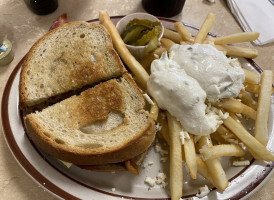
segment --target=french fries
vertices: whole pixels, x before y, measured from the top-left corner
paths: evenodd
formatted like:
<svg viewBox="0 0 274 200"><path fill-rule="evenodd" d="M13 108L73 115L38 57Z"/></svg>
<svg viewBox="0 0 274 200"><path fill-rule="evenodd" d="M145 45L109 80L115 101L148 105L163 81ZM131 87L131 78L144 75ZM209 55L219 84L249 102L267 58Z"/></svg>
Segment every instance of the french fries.
<svg viewBox="0 0 274 200"><path fill-rule="evenodd" d="M164 111L160 111L160 114L158 116L158 120L157 118L159 125L160 123L161 129L159 131L160 134L165 141L170 145L170 141L169 130L168 123L166 117L166 115L162 112Z"/></svg>
<svg viewBox="0 0 274 200"><path fill-rule="evenodd" d="M256 73L249 70L243 68L243 70L245 73L245 82L253 84L259 84L259 75Z"/></svg>
<svg viewBox="0 0 274 200"><path fill-rule="evenodd" d="M250 96L252 95L249 95L246 91L242 90L241 89L239 96L239 97L243 103L252 108L255 110L257 110L257 105L258 103Z"/></svg>
<svg viewBox="0 0 274 200"><path fill-rule="evenodd" d="M245 74L245 90L241 91L239 97L242 102L232 98L223 100L219 102L211 103L213 105L230 112L230 116L223 120L223 124L219 126L216 132L211 135L218 143L218 145L213 145L209 136L202 136L197 143L194 142L193 135L189 133L190 139L184 139L184 145L181 144L180 133L183 128L179 122L166 111L167 119L162 116L163 111L158 108L156 101L151 107L150 112L150 116L160 124L161 128L159 132L162 137L169 144L170 150L170 183L171 199L180 199L183 193L183 160L185 160L186 164L193 179L197 179L197 173L201 175L211 183L218 189L225 190L228 185L228 181L223 168L218 158L225 156L234 156L241 157L245 155L245 152L238 143L243 143L255 159L267 161L274 161L274 155L265 147L268 139L268 132L267 128L268 114L270 107L270 97L273 91L272 84L272 72L266 70L263 74L260 83L259 75L243 68ZM250 58L254 58L258 56L258 51L255 49L226 45L236 43L247 42L255 40L259 37L259 33L255 32L247 33L240 33L217 38L206 38L210 30L214 23L215 17L214 13L209 13L197 34L196 37L192 37L184 25L180 21L173 24L177 32L165 28L163 37L160 41L162 46L146 56L141 60L141 64L129 53L116 28L110 19L106 12L101 11L99 19L102 24L107 28L111 35L113 42L115 48L122 59L132 72L137 81L142 88L146 89L146 84L149 78L150 66L153 60L160 57L163 52L169 50L174 44L213 43L218 50L223 52L228 56L232 56ZM255 120L255 138L248 132L239 121L235 113L240 113L250 118ZM125 166L133 172L138 173L130 161L127 161ZM257 103L248 92L259 96ZM198 149L197 154L194 148Z"/></svg>
<svg viewBox="0 0 274 200"><path fill-rule="evenodd" d="M213 25L215 20L215 15L213 13L209 13L206 18L198 32L194 40L194 43L198 43L202 44L205 39L209 31Z"/></svg>
<svg viewBox="0 0 274 200"><path fill-rule="evenodd" d="M160 41L162 45L163 45L165 49L169 50L175 43L171 40L166 38L162 38Z"/></svg>
<svg viewBox="0 0 274 200"><path fill-rule="evenodd" d="M226 53L226 55L230 56L243 57L248 58L252 58L252 59L257 57L258 55L258 51L255 49L240 47L236 46L220 45L215 45L216 48L220 51L222 51Z"/></svg>
<svg viewBox="0 0 274 200"><path fill-rule="evenodd" d="M178 43L179 44L182 39L178 33L173 31L166 28L164 30L163 38L165 38L169 39L175 43Z"/></svg>
<svg viewBox="0 0 274 200"><path fill-rule="evenodd" d="M223 139L229 143L236 143L240 142L238 140L232 132L224 126L222 125L220 125L217 130L217 132Z"/></svg>
<svg viewBox="0 0 274 200"><path fill-rule="evenodd" d="M242 83L244 84L245 90L246 91L254 94L258 94L259 92L259 90L260 86L255 84L251 84L246 82Z"/></svg>
<svg viewBox="0 0 274 200"><path fill-rule="evenodd" d="M192 42L193 40L192 36L191 35L184 25L180 22L176 22L175 24L174 22L174 28L176 29L183 41L187 41Z"/></svg>
<svg viewBox="0 0 274 200"><path fill-rule="evenodd" d="M226 99L222 101L218 102L215 102L211 104L214 105L224 109L230 112L238 113L243 114L250 118L254 120L256 119L256 111L250 107L244 104L239 101L229 98L231 99Z"/></svg>
<svg viewBox="0 0 274 200"><path fill-rule="evenodd" d="M274 161L274 156L271 152L266 149L266 147L259 142L247 131L238 123L233 119L231 117L227 117L229 118L223 120L224 125L232 131L245 145L247 147L250 149L263 160L266 161Z"/></svg>
<svg viewBox="0 0 274 200"><path fill-rule="evenodd" d="M154 101L152 102L155 102L151 105L150 114L151 118L156 121L158 117L159 111L159 107L158 107L156 102Z"/></svg>
<svg viewBox="0 0 274 200"><path fill-rule="evenodd" d="M214 44L232 44L237 43L248 42L256 40L259 36L260 34L257 32L245 32L241 33L238 33L226 36L220 37L218 37L214 39L213 38Z"/></svg>
<svg viewBox="0 0 274 200"><path fill-rule="evenodd" d="M109 15L105 12L100 10L99 14L99 18L100 22L109 32L113 41L114 47L117 51L122 59L139 81L143 88L146 88L146 84L149 78L149 76L145 69L142 66L131 54L127 48L115 26L110 19Z"/></svg>
<svg viewBox="0 0 274 200"><path fill-rule="evenodd" d="M221 190L225 190L228 185L228 181L226 175L222 166L219 160L217 159L209 159L204 161L210 174L214 184L214 186ZM211 147L213 146L209 135L207 136L202 136L200 140L199 141L199 145L206 148Z"/></svg>
<svg viewBox="0 0 274 200"><path fill-rule="evenodd" d="M209 172L209 171L206 165L202 159L201 159L199 155L196 154L197 170L197 172L201 175L213 185L215 186L210 173Z"/></svg>
<svg viewBox="0 0 274 200"><path fill-rule="evenodd" d="M271 99L270 99L272 92L273 73L269 70L265 70L262 74L261 87L260 85L258 104L256 120L255 125L255 138L259 141L264 145L266 146L268 141L268 118L270 107Z"/></svg>
<svg viewBox="0 0 274 200"><path fill-rule="evenodd" d="M162 47L157 48L154 52L153 50L153 52L148 54L149 55L143 56L145 57L141 59L140 63L143 67L145 69L148 71L150 71L150 68L151 64L153 61L154 60L161 57L162 53L166 51L166 49Z"/></svg>
<svg viewBox="0 0 274 200"><path fill-rule="evenodd" d="M196 155L194 143L193 138L193 137L190 133L190 139L185 139L183 147L184 149L186 165L187 165L190 172L191 177L194 179L196 179L197 175L197 166Z"/></svg>
<svg viewBox="0 0 274 200"><path fill-rule="evenodd" d="M182 131L181 126L179 122L172 116L168 113L167 112L169 130L170 138L170 183L171 199L175 200L179 200L182 196L183 186L183 170L182 153L180 135L181 129Z"/></svg>
<svg viewBox="0 0 274 200"><path fill-rule="evenodd" d="M209 147L203 148L199 150L202 155L204 160L213 159L214 159L225 156L232 156L241 157L245 155L245 151L238 145L232 144L223 144L221 145L217 145Z"/></svg>

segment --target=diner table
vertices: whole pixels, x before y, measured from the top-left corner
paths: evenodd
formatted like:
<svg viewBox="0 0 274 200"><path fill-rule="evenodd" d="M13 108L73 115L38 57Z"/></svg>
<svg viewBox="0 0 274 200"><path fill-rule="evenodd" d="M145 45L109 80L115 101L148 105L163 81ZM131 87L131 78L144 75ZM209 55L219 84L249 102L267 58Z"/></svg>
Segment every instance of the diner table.
<svg viewBox="0 0 274 200"><path fill-rule="evenodd" d="M2 99L4 89L7 81L11 73L22 58L39 38L48 31L54 20L63 13L67 13L69 21L85 21L97 18L100 10L107 11L110 16L125 15L136 12L145 12L142 6L141 0L110 0L106 1L98 0L83 0L79 1L71 0L59 0L59 6L53 13L46 15L38 15L33 13L26 5L27 0L0 0L0 34L7 34L8 39L12 42L14 55L13 61L9 64L5 66L0 66L0 99ZM27 200L31 199L48 200L59 199L50 193L42 186L33 181L15 160L6 142L1 127L0 132L0 199L7 200ZM185 4L181 13L171 18L178 21L182 21L196 26L200 26L209 12L215 13L215 23L210 31L220 36L243 32L243 31L236 19L233 16L225 0L216 0L213 4L205 0L186 0ZM260 55L253 60L263 69L267 69L274 70L274 43L267 44L262 46L257 46L251 43L245 43L240 45L257 49ZM274 175L272 175L257 192L247 199L254 200L260 200L258 199L269 200L274 199Z"/></svg>

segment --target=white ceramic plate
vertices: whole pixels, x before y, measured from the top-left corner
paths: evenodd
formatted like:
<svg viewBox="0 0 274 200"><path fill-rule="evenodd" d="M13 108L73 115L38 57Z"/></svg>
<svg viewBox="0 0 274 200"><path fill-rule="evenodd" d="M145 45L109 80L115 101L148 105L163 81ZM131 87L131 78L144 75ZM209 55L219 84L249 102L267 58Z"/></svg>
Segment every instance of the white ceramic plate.
<svg viewBox="0 0 274 200"><path fill-rule="evenodd" d="M11 151L18 162L26 172L39 184L58 197L66 199L165 199L169 199L169 187L163 188L158 185L149 190L147 185L144 182L145 177L148 176L155 178L158 172L162 172L169 173L168 162L164 163L160 162L160 155L156 153L153 146L149 151L144 163L152 162L153 160L154 164L140 169L140 175L136 176L127 172L94 172L81 169L73 165L68 169L58 160L42 152L30 141L25 133L18 108L18 89L19 77L22 60L13 71L8 81L3 94L1 115L2 117L2 125L4 134ZM245 167L235 167L231 166L231 158L222 159L222 164L230 181L229 187L223 192L219 191L212 187L209 195L202 199L238 199L245 198L254 193L264 182L270 175L273 170L274 162L269 163L253 160L248 154L246 158L251 160L250 165ZM184 169L184 198L198 199L195 195L200 187L206 184L210 186L200 175L196 181L192 180L188 174L187 169ZM272 95L272 100L269 123L269 131L270 139L267 147L274 153L274 132L273 128L274 100ZM241 59L242 65L258 72L263 70L251 60ZM172 29L174 21L161 18L165 27ZM188 28L194 35L197 30L196 27L186 24ZM112 17L113 22L116 23L122 16ZM98 23L98 19L89 21Z"/></svg>

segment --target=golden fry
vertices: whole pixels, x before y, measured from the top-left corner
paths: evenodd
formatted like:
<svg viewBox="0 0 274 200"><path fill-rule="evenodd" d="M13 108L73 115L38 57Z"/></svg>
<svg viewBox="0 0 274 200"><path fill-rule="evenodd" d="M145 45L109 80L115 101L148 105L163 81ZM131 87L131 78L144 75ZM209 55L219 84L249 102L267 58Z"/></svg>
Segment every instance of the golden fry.
<svg viewBox="0 0 274 200"><path fill-rule="evenodd" d="M228 184L228 180L225 173L223 168L219 160L217 159L208 159L210 160L206 160L205 163L210 173L215 186L216 187L221 190L225 190L227 188ZM209 135L207 136L202 136L200 140L199 141L199 145L203 147L212 147L212 143Z"/></svg>
<svg viewBox="0 0 274 200"><path fill-rule="evenodd" d="M257 110L257 105L258 103L250 96L252 95L249 95L246 91L242 90L241 89L239 96L239 97L243 103L252 108L255 110Z"/></svg>
<svg viewBox="0 0 274 200"><path fill-rule="evenodd" d="M159 131L160 134L169 145L170 145L169 130L168 124L166 116L163 112L164 111L160 111L160 114L158 116L158 123L160 124L161 128Z"/></svg>
<svg viewBox="0 0 274 200"><path fill-rule="evenodd" d="M256 111L250 107L242 103L241 102L231 98L232 99L226 99L220 102L216 102L212 103L212 105L220 107L230 112L238 113L243 114L250 118L254 120L256 119Z"/></svg>
<svg viewBox="0 0 274 200"><path fill-rule="evenodd" d="M253 84L259 84L259 74L256 73L246 69L242 68L245 73L245 82Z"/></svg>
<svg viewBox="0 0 274 200"><path fill-rule="evenodd" d="M99 19L101 24L107 29L110 34L113 41L114 47L115 48L122 59L139 81L143 88L146 88L146 85L149 78L149 76L145 69L142 66L131 54L127 48L125 44L121 38L119 33L115 26L110 19L109 15L104 11L100 11L99 14Z"/></svg>
<svg viewBox="0 0 274 200"><path fill-rule="evenodd" d="M156 121L158 117L159 112L159 108L156 102L154 101L153 100L154 104L152 106L151 104L150 114L151 118Z"/></svg>
<svg viewBox="0 0 274 200"><path fill-rule="evenodd" d="M256 40L259 36L260 34L257 32L244 32L242 33L238 33L226 36L215 38L214 41L215 44L230 44L237 43L248 42Z"/></svg>
<svg viewBox="0 0 274 200"><path fill-rule="evenodd" d="M190 42L192 41L192 37L191 35L185 26L180 22L175 22L174 25L174 27L179 34L183 41L190 41Z"/></svg>
<svg viewBox="0 0 274 200"><path fill-rule="evenodd" d="M224 125L228 128L244 143L246 147L250 149L263 160L266 161L274 161L274 156L269 150L268 151L264 145L263 145L252 136L248 131L243 128L243 126L238 123L233 119L231 117L227 117L229 118L223 120Z"/></svg>
<svg viewBox="0 0 274 200"><path fill-rule="evenodd" d="M172 116L168 113L167 112L169 130L170 138L170 183L171 199L174 200L179 200L182 196L183 192L183 169L181 141L180 138L181 126L179 122Z"/></svg>
<svg viewBox="0 0 274 200"><path fill-rule="evenodd" d="M215 45L216 48L220 51L222 51L226 53L226 55L231 56L241 57L250 58L256 58L258 55L258 51L255 49L240 47L236 46L220 45Z"/></svg>
<svg viewBox="0 0 274 200"><path fill-rule="evenodd" d="M145 69L148 71L150 71L150 67L152 62L154 61L152 60L159 59L157 58L161 57L162 53L166 51L166 49L162 47L157 48L154 52L150 53L142 58L140 62L140 63L143 67Z"/></svg>
<svg viewBox="0 0 274 200"><path fill-rule="evenodd" d="M215 186L212 179L211 174L210 174L208 169L206 165L202 159L201 159L199 155L196 154L197 170L198 173L206 179L213 185Z"/></svg>
<svg viewBox="0 0 274 200"><path fill-rule="evenodd" d="M210 147L203 148L199 150L202 155L204 160L213 159L218 158L224 156L232 156L241 157L245 155L245 153L243 149L238 145L232 144L223 144L221 145L217 145Z"/></svg>
<svg viewBox="0 0 274 200"><path fill-rule="evenodd" d="M217 130L217 132L226 142L231 143L238 143L238 140L232 132L223 125L220 125Z"/></svg>
<svg viewBox="0 0 274 200"><path fill-rule="evenodd" d="M169 39L175 43L178 43L179 44L182 39L178 33L174 31L170 30L166 28L164 30L163 38L165 38Z"/></svg>
<svg viewBox="0 0 274 200"><path fill-rule="evenodd" d="M268 142L268 123L269 113L271 101L272 87L273 79L273 75L272 71L268 70L265 70L262 74L261 84L259 92L258 104L256 121L255 124L255 138L259 141L264 145L266 146Z"/></svg>
<svg viewBox="0 0 274 200"><path fill-rule="evenodd" d="M260 86L255 84L252 84L245 82L243 84L245 88L245 91L250 92L254 94L258 94L259 92L259 90Z"/></svg>
<svg viewBox="0 0 274 200"><path fill-rule="evenodd" d="M195 148L193 140L193 136L190 134L189 133L190 139L185 139L183 147L184 148L185 158L186 163L190 172L191 177L194 179L196 179L197 175L197 166L196 155Z"/></svg>
<svg viewBox="0 0 274 200"><path fill-rule="evenodd" d="M194 43L198 43L202 44L205 39L209 31L213 25L215 20L215 15L213 13L209 13L206 18L198 32L196 36L195 35Z"/></svg>
<svg viewBox="0 0 274 200"><path fill-rule="evenodd" d="M162 45L163 45L165 49L169 50L175 43L171 40L166 38L162 38L160 41Z"/></svg>

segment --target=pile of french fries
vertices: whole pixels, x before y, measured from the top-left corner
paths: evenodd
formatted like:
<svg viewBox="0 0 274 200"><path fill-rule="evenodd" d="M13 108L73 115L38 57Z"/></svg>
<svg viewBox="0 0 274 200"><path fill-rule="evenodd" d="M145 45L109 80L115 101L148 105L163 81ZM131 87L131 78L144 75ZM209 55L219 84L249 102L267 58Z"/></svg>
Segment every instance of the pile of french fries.
<svg viewBox="0 0 274 200"><path fill-rule="evenodd" d="M166 141L170 147L170 184L171 198L175 200L181 198L183 194L183 160L184 160L192 178L196 179L198 173L206 179L219 190L225 190L228 186L228 180L219 159L220 157L225 156L243 157L246 153L242 146L244 145L251 155L256 159L266 161L274 161L274 156L266 147L268 140L268 118L271 101L273 77L272 71L266 70L262 73L260 78L257 73L244 69L245 75L245 90L242 90L237 98L228 98L212 105L224 112L228 112L229 116L225 119L216 132L209 135L199 137L189 133L189 136L182 145L180 138L180 134L184 131L182 125L172 116L166 111L160 111L155 100L151 107L150 113L153 119L158 121L163 128L158 132ZM111 35L113 42L115 48L122 59L131 71L140 87L146 91L146 85L149 78L149 69L151 62L155 59L159 58L164 51L168 51L174 43L181 44L214 44L217 49L224 52L228 56L232 56L250 58L255 58L258 54L258 50L228 45L234 43L249 42L255 40L259 37L259 33L255 32L235 34L223 37L213 38L206 37L214 23L215 16L213 13L209 13L195 37L190 34L185 26L179 22L174 23L175 32L165 28L163 37L160 42L160 47L153 52L144 57L140 63L132 56L126 47L117 30L106 12L101 11L99 17L101 24L107 28ZM245 129L238 119L239 113L248 118L255 120L255 127L254 136ZM166 118L158 117L159 112L165 113Z"/></svg>

